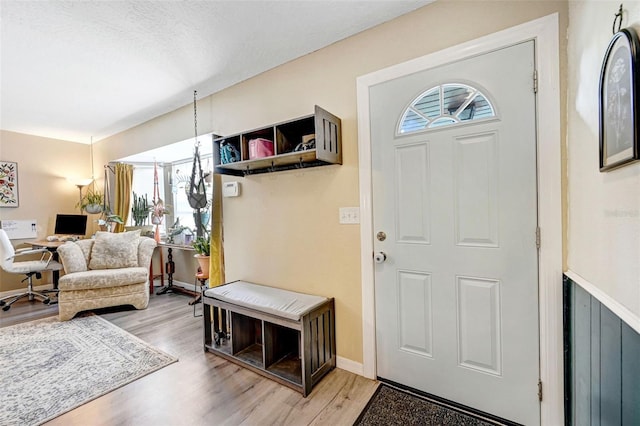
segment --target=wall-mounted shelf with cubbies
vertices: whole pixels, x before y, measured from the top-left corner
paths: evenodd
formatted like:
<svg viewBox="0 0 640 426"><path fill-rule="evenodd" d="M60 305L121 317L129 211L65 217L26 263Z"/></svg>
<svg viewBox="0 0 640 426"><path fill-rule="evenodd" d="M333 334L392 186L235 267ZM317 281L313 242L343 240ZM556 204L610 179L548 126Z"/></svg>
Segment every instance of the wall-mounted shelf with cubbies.
<svg viewBox="0 0 640 426"><path fill-rule="evenodd" d="M337 117L315 105L315 114L230 136L215 138L213 142L213 154L216 173L240 176L285 170L335 164L342 164L341 120ZM256 158L252 158L250 146L260 139L273 142L273 155ZM228 144L232 147L237 156L236 161L226 162L231 156L221 156L221 147ZM312 139L316 142L312 145L308 142Z"/></svg>

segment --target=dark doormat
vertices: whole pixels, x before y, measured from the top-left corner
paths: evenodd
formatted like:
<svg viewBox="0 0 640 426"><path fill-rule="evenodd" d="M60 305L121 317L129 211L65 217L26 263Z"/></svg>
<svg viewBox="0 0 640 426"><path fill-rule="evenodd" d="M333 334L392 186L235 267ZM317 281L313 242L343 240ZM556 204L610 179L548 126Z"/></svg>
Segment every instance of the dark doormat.
<svg viewBox="0 0 640 426"><path fill-rule="evenodd" d="M376 425L439 425L443 426L454 425L474 426L497 425L503 424L487 419L481 419L471 414L467 414L457 410L414 394L400 390L386 384L382 382L354 424L363 426Z"/></svg>

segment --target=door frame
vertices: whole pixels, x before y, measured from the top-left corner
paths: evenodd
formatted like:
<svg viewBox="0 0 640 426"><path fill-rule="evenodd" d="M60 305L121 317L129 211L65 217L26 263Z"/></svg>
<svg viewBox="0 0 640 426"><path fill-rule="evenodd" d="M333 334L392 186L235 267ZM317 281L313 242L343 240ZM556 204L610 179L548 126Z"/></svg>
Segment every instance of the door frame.
<svg viewBox="0 0 640 426"><path fill-rule="evenodd" d="M540 377L544 388L544 397L541 403L541 425L564 424L563 389L562 303L562 211L560 102L559 69L559 44L558 13L544 17L377 71L357 78L358 131L361 251L362 320L363 338L363 376L373 379L377 378L376 355L375 298L374 282L372 186L369 90L372 86L413 73L513 45L522 41L534 40L538 83L536 114L537 147L538 221L541 232L541 244L538 254L539 284Z"/></svg>

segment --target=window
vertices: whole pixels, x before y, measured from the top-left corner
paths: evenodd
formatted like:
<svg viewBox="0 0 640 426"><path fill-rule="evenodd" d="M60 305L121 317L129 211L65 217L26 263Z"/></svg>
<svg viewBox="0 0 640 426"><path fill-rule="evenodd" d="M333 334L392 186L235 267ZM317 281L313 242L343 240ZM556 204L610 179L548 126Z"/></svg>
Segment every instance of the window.
<svg viewBox="0 0 640 426"><path fill-rule="evenodd" d="M180 225L185 226L191 229L195 229L195 223L193 215L193 210L190 206L188 201L186 192L189 188L189 184L191 171L191 163L188 162L173 164L171 170L172 181L171 188L173 198L172 203L174 215L174 220L179 222Z"/></svg>
<svg viewBox="0 0 640 426"><path fill-rule="evenodd" d="M187 196L193 163L192 159L171 163L157 164L159 198L163 200L165 208L171 211L170 215L165 215L163 222L160 226L161 236L171 231L171 229L176 222L180 225L196 231L194 209L190 206ZM134 165L132 191L139 197L146 196L149 207L153 207L154 187L154 163L138 163ZM212 154L201 155L203 172L212 174L211 166ZM207 229L210 219L210 212L208 208L201 211L201 220ZM206 182L207 198L210 206L212 189L210 182ZM133 216L130 211L127 225L134 225ZM151 225L151 214L145 225ZM133 208L133 194L130 202Z"/></svg>
<svg viewBox="0 0 640 426"><path fill-rule="evenodd" d="M148 164L141 165L138 164L134 165L132 183L132 190L138 197L142 197L146 196L150 208L153 204L154 186L154 168L153 164L146 165ZM160 199L164 193L163 170L162 166L158 164L158 191L159 189ZM127 225L134 225L133 216L130 211ZM149 215L149 218L144 225L151 225L151 220ZM133 195L131 201L131 206L133 206Z"/></svg>
<svg viewBox="0 0 640 426"><path fill-rule="evenodd" d="M496 116L495 109L486 96L477 89L465 84L457 83L441 84L428 90L417 97L403 113L398 130L398 134L408 134L446 126L454 125L470 121L491 118Z"/></svg>

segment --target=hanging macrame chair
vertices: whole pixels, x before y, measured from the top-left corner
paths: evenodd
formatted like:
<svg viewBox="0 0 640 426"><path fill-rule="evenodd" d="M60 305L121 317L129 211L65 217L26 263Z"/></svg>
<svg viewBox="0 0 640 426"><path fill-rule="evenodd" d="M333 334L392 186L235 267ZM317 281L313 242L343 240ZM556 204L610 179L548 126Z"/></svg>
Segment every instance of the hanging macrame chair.
<svg viewBox="0 0 640 426"><path fill-rule="evenodd" d="M207 202L205 182L201 165L198 142L196 142L190 182L187 196L188 196L189 205L194 209L201 209L207 207Z"/></svg>

